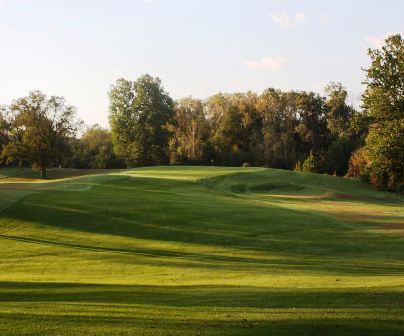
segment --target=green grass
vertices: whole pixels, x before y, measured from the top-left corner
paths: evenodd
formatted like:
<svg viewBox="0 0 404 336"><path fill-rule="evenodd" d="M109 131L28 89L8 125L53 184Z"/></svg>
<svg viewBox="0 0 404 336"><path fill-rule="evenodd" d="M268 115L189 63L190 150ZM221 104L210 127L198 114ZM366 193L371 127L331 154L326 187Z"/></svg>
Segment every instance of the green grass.
<svg viewBox="0 0 404 336"><path fill-rule="evenodd" d="M404 248L403 199L394 194L375 191L359 181L320 175L256 168L163 167L106 172L90 176L68 178L69 172L53 181L6 179L0 186L0 335L308 335L404 335ZM7 176L19 173L0 173Z"/></svg>

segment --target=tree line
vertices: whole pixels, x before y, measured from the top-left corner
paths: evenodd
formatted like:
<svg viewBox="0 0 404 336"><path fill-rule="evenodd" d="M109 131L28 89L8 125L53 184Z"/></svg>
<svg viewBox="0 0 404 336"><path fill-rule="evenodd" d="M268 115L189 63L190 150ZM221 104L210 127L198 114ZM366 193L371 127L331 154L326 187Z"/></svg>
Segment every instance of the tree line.
<svg viewBox="0 0 404 336"><path fill-rule="evenodd" d="M183 165L260 166L364 178L376 186L397 190L403 190L404 136L404 42L400 35L393 35L387 39L382 49L369 49L371 64L366 70L365 89L362 98L362 105L359 111L347 103L347 92L342 84L331 82L325 89L325 95L304 91L285 91L269 88L258 94L252 91L231 94L219 93L203 100L189 97L174 101L163 87L160 79L146 74L134 81L119 79L111 88L109 94L110 103L109 114L110 130L95 125L86 129L81 136L77 135L83 124L77 119L74 107L67 105L63 97L48 97L40 92L31 92L29 96L17 99L10 106L3 106L0 111L0 144L2 148L3 164L31 165L46 177L46 168L53 166L80 168L115 168L173 164Z"/></svg>

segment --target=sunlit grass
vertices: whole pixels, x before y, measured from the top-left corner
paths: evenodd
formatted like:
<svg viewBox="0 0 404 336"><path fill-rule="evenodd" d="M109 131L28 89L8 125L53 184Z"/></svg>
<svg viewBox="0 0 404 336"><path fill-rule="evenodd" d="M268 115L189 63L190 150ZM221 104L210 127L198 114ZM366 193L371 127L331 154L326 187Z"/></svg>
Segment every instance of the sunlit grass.
<svg viewBox="0 0 404 336"><path fill-rule="evenodd" d="M317 175L258 168L157 167L106 172L91 176L69 178L69 172L59 172L62 177L46 182L24 183L24 175L19 181L0 184L0 335L307 335L400 335L404 333L404 237L402 229L390 230L391 225L403 222L402 199L397 195L375 191L359 181Z"/></svg>

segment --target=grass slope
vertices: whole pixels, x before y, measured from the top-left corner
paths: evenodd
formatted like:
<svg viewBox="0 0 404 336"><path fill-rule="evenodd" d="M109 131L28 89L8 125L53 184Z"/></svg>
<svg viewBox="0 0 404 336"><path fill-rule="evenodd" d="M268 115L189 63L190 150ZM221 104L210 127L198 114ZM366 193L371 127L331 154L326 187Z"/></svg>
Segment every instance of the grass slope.
<svg viewBox="0 0 404 336"><path fill-rule="evenodd" d="M325 176L261 168L158 167L110 172L90 176L61 179L45 183L31 178L27 184L21 179L0 184L0 335L356 335L404 335L404 235L402 200L399 196L375 191L357 181Z"/></svg>

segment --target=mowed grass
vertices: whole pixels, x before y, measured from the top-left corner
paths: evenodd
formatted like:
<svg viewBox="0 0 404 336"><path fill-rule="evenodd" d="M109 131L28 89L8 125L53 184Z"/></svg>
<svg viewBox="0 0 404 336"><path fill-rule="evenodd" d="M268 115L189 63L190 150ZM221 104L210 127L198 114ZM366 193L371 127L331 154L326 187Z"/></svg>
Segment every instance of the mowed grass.
<svg viewBox="0 0 404 336"><path fill-rule="evenodd" d="M0 335L367 335L404 335L404 248L403 199L397 195L375 191L358 181L327 176L259 168L157 167L109 172L104 171L92 176L59 178L45 183L31 178L27 184L21 179L0 184Z"/></svg>

